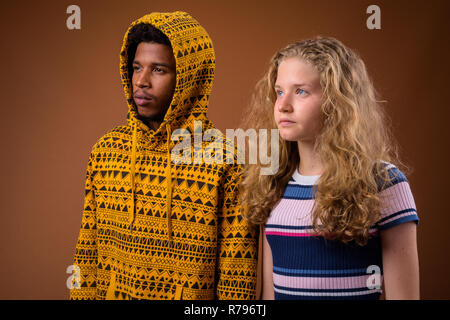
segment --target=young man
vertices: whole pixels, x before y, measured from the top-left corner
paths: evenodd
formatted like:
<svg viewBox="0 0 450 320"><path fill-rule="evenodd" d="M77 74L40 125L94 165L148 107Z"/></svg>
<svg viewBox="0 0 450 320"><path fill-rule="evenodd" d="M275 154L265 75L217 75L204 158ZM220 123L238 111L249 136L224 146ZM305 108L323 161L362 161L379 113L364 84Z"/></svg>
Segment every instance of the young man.
<svg viewBox="0 0 450 320"><path fill-rule="evenodd" d="M201 124L202 132L195 132L195 136L214 127L206 115L214 74L215 58L212 42L205 30L186 12L152 13L133 22L125 35L120 55L120 71L128 107L127 125L115 128L100 139L93 147L88 164L85 201L79 238L76 246L74 264L80 271L80 288L71 290L70 299L253 299L255 295L257 246L256 240L257 232L242 217L237 192L241 169L237 164L196 162L178 163L172 159L171 151L177 141L171 140L172 132L179 129L190 133L194 142L194 121ZM190 150L201 154L207 144L202 141L200 150L194 147ZM220 146L226 149L226 142Z"/></svg>

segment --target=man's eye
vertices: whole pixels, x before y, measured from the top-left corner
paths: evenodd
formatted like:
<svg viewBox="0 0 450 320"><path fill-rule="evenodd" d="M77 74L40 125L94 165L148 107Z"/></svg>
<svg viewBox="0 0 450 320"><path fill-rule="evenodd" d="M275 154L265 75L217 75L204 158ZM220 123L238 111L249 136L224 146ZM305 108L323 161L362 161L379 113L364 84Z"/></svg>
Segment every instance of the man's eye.
<svg viewBox="0 0 450 320"><path fill-rule="evenodd" d="M154 71L158 72L159 73L165 72L164 71L164 70L160 68L156 67L155 69L154 67Z"/></svg>
<svg viewBox="0 0 450 320"><path fill-rule="evenodd" d="M137 66L133 66L134 71L135 70L139 69L139 67Z"/></svg>

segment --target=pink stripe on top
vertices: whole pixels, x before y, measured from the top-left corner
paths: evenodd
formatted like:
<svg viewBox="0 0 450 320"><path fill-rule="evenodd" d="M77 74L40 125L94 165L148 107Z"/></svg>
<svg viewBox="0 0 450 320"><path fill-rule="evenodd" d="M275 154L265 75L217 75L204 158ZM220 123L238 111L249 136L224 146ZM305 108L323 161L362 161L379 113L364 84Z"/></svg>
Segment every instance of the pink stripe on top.
<svg viewBox="0 0 450 320"><path fill-rule="evenodd" d="M416 209L416 207L410 187L408 182L401 182L384 190L379 193L380 203L382 204L380 210L381 215L381 219L390 215L397 212L412 208Z"/></svg>
<svg viewBox="0 0 450 320"><path fill-rule="evenodd" d="M362 276L344 277L329 277L325 278L315 277L296 277L281 275L274 273L273 276L274 281L277 285L289 288L293 288L314 289L318 288L325 289L336 289L334 288L349 289L363 288L367 287L367 281L372 275L370 274ZM384 276L380 275L380 281L381 283Z"/></svg>
<svg viewBox="0 0 450 320"><path fill-rule="evenodd" d="M306 237L317 236L317 234L311 233L302 233L284 232L266 231L266 235L278 235L282 236L299 237Z"/></svg>

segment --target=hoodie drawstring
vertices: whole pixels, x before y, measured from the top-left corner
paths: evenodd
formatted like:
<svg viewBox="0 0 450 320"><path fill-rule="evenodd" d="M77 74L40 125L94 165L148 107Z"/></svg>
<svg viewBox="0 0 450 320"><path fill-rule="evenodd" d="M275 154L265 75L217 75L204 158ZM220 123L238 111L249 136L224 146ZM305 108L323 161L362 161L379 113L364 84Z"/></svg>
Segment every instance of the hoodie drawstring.
<svg viewBox="0 0 450 320"><path fill-rule="evenodd" d="M129 215L129 226L130 232L132 229L132 225L134 221L135 217L135 186L134 182L135 174L136 150L137 138L136 139L137 133L137 125L134 121L133 124L132 145L131 166L131 172L130 176L131 182L130 180L131 188L131 211Z"/></svg>
<svg viewBox="0 0 450 320"><path fill-rule="evenodd" d="M166 124L167 138L166 148L167 150L167 169L166 173L167 191L166 202L167 214L168 236L168 240L169 246L172 246L172 239L173 241L172 232L171 210L172 194L172 187L171 164L170 144L171 134L171 129L169 124ZM137 143L137 123L133 121L132 147L131 164L131 173L130 177L131 191L131 207L128 221L129 225L129 230L132 231L132 226L136 216L135 209L135 186L134 182L135 176L136 149Z"/></svg>
<svg viewBox="0 0 450 320"><path fill-rule="evenodd" d="M166 124L166 129L168 137L167 138L167 159L168 159L166 179L167 181L167 193L166 202L167 212L168 234L168 238L169 246L172 246L172 232L171 211L172 189L171 165L170 145L171 133L171 129L169 124Z"/></svg>

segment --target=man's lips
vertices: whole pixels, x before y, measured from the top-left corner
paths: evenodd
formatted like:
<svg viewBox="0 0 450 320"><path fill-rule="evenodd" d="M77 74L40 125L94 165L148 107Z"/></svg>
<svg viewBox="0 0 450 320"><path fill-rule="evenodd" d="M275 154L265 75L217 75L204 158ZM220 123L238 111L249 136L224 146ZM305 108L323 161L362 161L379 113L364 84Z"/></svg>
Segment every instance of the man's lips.
<svg viewBox="0 0 450 320"><path fill-rule="evenodd" d="M134 94L134 99L137 105L145 105L149 103L150 101L154 100L154 96L150 95L140 94Z"/></svg>
<svg viewBox="0 0 450 320"><path fill-rule="evenodd" d="M134 99L137 105L145 105L149 103L152 99L143 98L135 97Z"/></svg>

